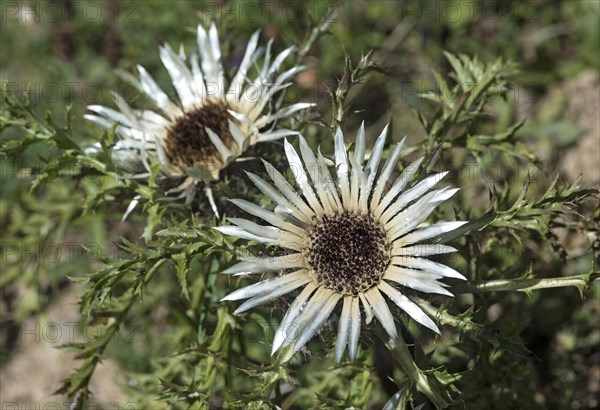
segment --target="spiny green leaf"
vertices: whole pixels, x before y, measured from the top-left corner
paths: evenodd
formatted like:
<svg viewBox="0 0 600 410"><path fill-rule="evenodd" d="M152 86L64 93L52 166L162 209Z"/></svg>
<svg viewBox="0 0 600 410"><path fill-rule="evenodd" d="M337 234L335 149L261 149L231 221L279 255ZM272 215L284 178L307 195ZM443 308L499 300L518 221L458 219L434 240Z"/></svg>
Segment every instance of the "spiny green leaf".
<svg viewBox="0 0 600 410"><path fill-rule="evenodd" d="M181 291L183 296L189 301L189 292L187 280L188 262L187 255L183 253L179 253L171 256L171 260L172 260L175 267L177 278L181 287Z"/></svg>

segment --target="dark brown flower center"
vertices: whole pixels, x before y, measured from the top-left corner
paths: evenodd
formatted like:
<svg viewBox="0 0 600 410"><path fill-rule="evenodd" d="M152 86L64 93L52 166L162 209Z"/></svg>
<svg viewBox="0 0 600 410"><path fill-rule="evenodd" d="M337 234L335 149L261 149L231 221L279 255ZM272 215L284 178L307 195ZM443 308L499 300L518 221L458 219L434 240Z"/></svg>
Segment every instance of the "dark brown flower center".
<svg viewBox="0 0 600 410"><path fill-rule="evenodd" d="M390 246L385 232L380 224L373 220L370 215L363 215L347 211L341 213L324 216L309 229L309 244L303 254L307 263L311 277L323 286L342 294L355 296L365 291L379 283L390 261Z"/></svg>
<svg viewBox="0 0 600 410"><path fill-rule="evenodd" d="M229 129L228 120L235 121L229 113L227 104L223 102L206 101L201 107L192 110L179 117L168 127L165 145L165 153L170 165L178 168L183 171L199 162L211 172L216 168L222 168L224 160L206 132L206 128L211 129L229 150L233 147L234 141Z"/></svg>

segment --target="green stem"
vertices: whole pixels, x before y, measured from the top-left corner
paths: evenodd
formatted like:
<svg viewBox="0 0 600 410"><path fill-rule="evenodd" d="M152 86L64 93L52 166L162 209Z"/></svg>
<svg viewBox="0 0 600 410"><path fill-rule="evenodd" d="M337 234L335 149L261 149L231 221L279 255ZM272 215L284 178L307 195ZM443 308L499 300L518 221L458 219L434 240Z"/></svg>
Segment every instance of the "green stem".
<svg viewBox="0 0 600 410"><path fill-rule="evenodd" d="M447 407L449 404L439 393L431 383L431 382L428 378L418 367L411 355L405 342L400 333L397 339L387 342L388 346L393 355L394 358L403 369L405 373L410 380L417 388L421 392L431 400L438 409Z"/></svg>
<svg viewBox="0 0 600 410"><path fill-rule="evenodd" d="M443 144L449 136L454 129L457 124L460 115L468 99L468 95L464 94L466 95L461 95L460 100L454 111L451 116L448 120L444 127L440 127L435 133L432 138L430 138L428 150L429 154L433 151L437 141L440 140L440 135L443 131L443 135L441 139L438 144ZM430 173L439 158L439 152L436 152L431 158L427 166L426 171Z"/></svg>
<svg viewBox="0 0 600 410"><path fill-rule="evenodd" d="M577 275L564 277L539 279L535 278L527 279L502 279L485 282L466 284L453 288L454 293L475 293L501 291L521 291L525 292L542 289L573 286L582 289L586 287L589 282L600 277L600 272L594 272L590 274Z"/></svg>
<svg viewBox="0 0 600 410"><path fill-rule="evenodd" d="M296 63L302 62L314 44L323 34L327 32L332 23L335 21L336 12L332 12L332 14L325 16L324 20L316 26L312 28L311 32L304 41L302 45L299 49L297 55Z"/></svg>
<svg viewBox="0 0 600 410"><path fill-rule="evenodd" d="M413 299L422 310L430 316L437 319L441 324L448 325L466 332L471 331L478 331L477 325L468 320L450 315L445 310L437 309L430 304L426 301L422 299L418 298Z"/></svg>
<svg viewBox="0 0 600 410"><path fill-rule="evenodd" d="M204 297L208 286L207 281L210 274L211 267L213 262L213 256L212 254L206 257L205 265L206 269L202 270L200 277L195 281L192 293L192 300L190 305L192 309L197 310L199 306L201 306L204 300Z"/></svg>

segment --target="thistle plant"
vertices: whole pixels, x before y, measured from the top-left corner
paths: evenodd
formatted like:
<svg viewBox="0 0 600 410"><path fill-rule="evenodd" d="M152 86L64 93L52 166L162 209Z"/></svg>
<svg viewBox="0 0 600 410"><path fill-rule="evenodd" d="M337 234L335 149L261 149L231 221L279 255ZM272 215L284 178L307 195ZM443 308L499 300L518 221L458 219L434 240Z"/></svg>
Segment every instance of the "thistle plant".
<svg viewBox="0 0 600 410"><path fill-rule="evenodd" d="M101 361L114 359L129 382L122 389L139 408L421 408L424 402L439 408L534 406L526 380L536 354L522 337L544 313L546 292L579 292L582 301L593 296L600 251L598 189L567 182L558 176L542 179L544 162L526 141L525 120L498 126L492 113L494 105L508 99L519 67L511 62L444 52L448 73L432 69L418 108L408 115L421 125L420 135L410 135L391 114L382 127L363 121L369 112L357 108L368 83L390 77L390 68L373 52L357 55L346 53L325 101L303 97L290 101L282 91L313 61L307 58L314 46L326 44L337 15L328 14L304 27L305 36L276 51L278 40L259 48L259 33L253 26L239 65L226 74L223 64L228 52L214 25L201 23L197 29L199 54L176 53L167 45L159 51L178 97L171 96L140 66L139 85L158 111L131 108L121 97L114 99L120 110L97 104L89 105L86 118L105 129L92 131L95 141L83 141L69 106L60 122L52 109L41 118L37 106L3 89L1 162L9 176L0 214L4 223L2 292L22 289L14 310L17 323L44 310L46 289L76 285L84 288L78 304L82 322L97 329L95 338L62 346L78 359L79 367L55 389L80 410L94 402L92 382ZM20 247L64 242L72 234L90 238L77 246L80 257L53 269L37 260L22 260ZM492 184L474 184L472 173L456 173L456 162L527 164L523 179L510 173ZM569 256L557 236L560 229L586 236L594 243L581 255ZM252 84L258 87L258 100L251 104L243 97ZM207 96L212 83L222 91L215 96ZM560 274L559 265L568 266L572 274ZM135 343L126 343L126 334L135 334ZM186 201L171 201L174 192Z"/></svg>

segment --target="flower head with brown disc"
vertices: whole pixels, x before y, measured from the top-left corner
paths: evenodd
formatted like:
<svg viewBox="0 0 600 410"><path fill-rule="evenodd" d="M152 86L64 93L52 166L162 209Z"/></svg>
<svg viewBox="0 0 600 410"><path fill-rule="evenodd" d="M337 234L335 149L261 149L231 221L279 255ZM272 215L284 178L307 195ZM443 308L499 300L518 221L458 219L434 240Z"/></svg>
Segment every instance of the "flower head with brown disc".
<svg viewBox="0 0 600 410"><path fill-rule="evenodd" d="M291 353L296 352L310 340L328 319L341 301L335 357L339 362L347 345L351 361L356 357L362 319L361 304L368 323L376 316L391 338L397 338L396 325L384 295L418 323L438 333L438 327L407 295L414 291L452 296L442 278L466 279L460 273L442 264L426 259L427 256L455 252L454 248L439 244L422 243L460 226L465 222L440 222L426 226L425 221L435 208L454 194L458 189L431 190L447 173L440 173L424 178L405 190L423 159L413 162L391 183L404 141L396 145L379 171L388 127L378 138L365 165L366 145L364 127L360 128L352 155L345 148L342 132L338 130L335 137L335 157L336 181L330 174L326 160L320 152L316 156L303 137L299 137L301 155L285 140L285 150L294 178L300 190L296 191L276 169L265 162L266 169L274 185L250 173L249 177L263 193L277 204L273 213L245 200L231 200L241 208L271 225L263 226L245 219L229 218L233 225L214 228L226 234L287 249L285 255L261 259L253 258L245 260L227 269L224 273L239 275L251 273L280 272L277 276L237 290L226 296L224 300L248 299L237 308L236 315L303 287L291 304L276 333L272 349L273 353L285 346L292 345Z"/></svg>
<svg viewBox="0 0 600 410"><path fill-rule="evenodd" d="M255 32L249 39L244 57L231 81L227 81L224 72L217 30L214 23L207 32L200 24L197 30L198 54L194 50L188 59L182 49L177 55L168 44L160 48L160 57L170 76L180 101L173 102L143 67L139 66L139 88L156 104L157 110L133 110L120 96L114 95L118 110L98 105L91 105L86 118L107 129L116 125L116 133L121 138L113 148L113 157L121 163L144 164L136 177L146 177L150 169L149 164L154 161L160 162L162 176L168 178L178 178L184 181L169 193L178 193L189 202L193 198L196 182L216 180L224 168L254 144L298 134L290 129L275 129L276 122L312 105L307 103L296 103L276 110L271 103L274 95L290 85L290 80L305 67L299 66L278 74L282 64L295 48L291 47L272 58L272 39L265 48L258 47L259 31ZM254 68L258 74L252 79L249 74ZM262 56L262 65L258 64Z"/></svg>

